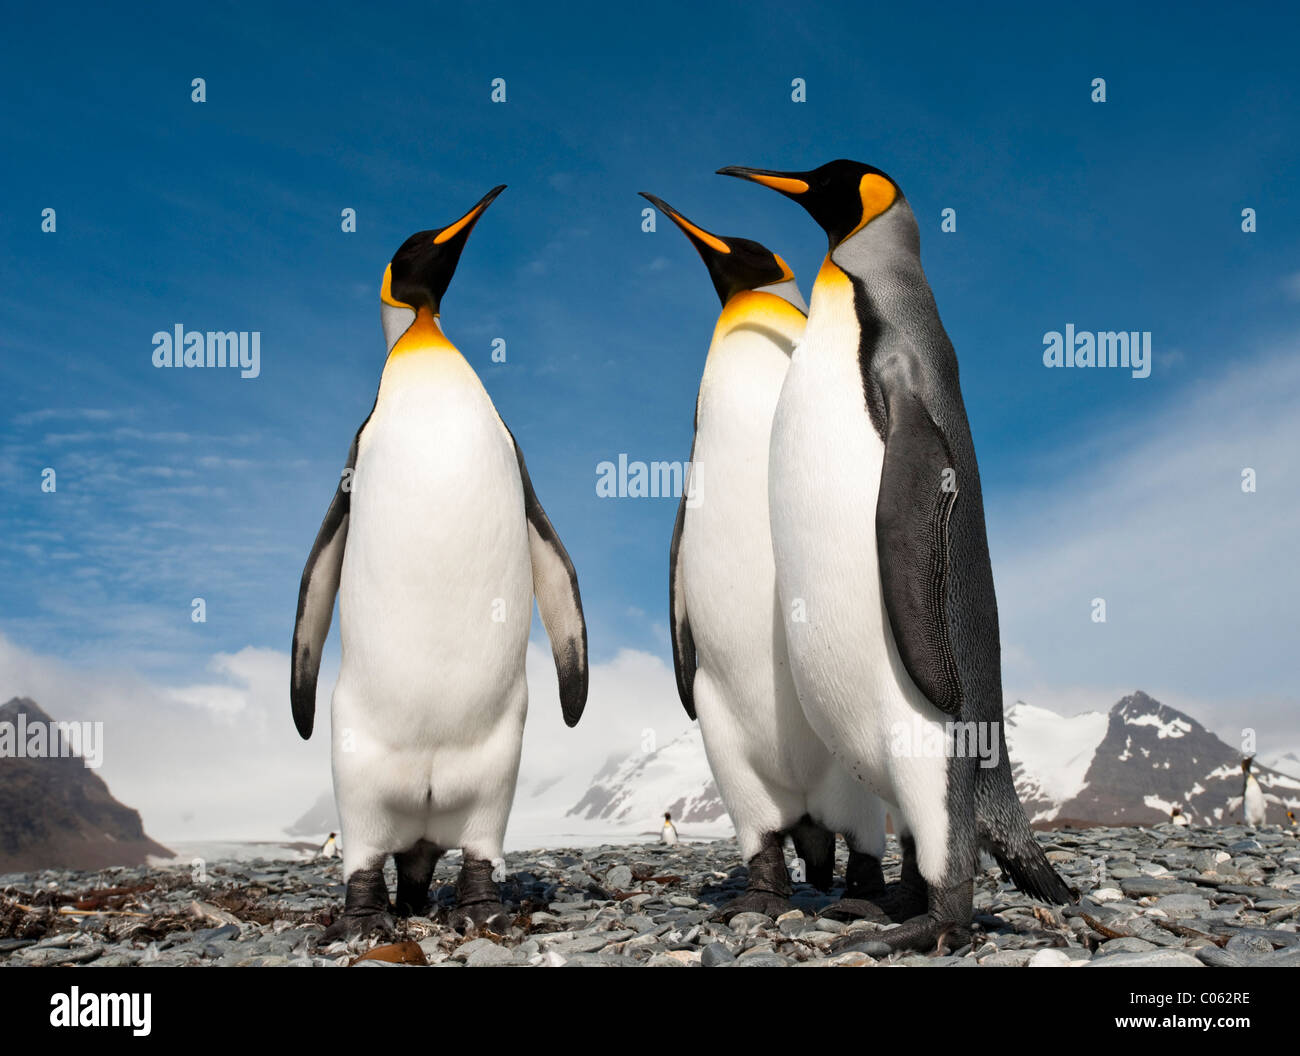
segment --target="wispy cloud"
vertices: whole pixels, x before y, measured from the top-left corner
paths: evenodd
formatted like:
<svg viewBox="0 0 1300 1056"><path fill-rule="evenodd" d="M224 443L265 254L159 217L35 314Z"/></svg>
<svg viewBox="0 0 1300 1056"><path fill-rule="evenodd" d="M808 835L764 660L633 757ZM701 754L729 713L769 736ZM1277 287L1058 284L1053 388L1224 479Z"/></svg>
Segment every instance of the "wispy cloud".
<svg viewBox="0 0 1300 1056"><path fill-rule="evenodd" d="M330 786L329 702L337 672L336 662L327 654L318 688L317 729L310 742L302 742L292 725L288 699L288 653L251 647L211 656L204 680L170 684L107 665L83 667L26 649L0 634L0 703L14 695L31 697L56 719L105 722L105 757L100 773L119 800L141 811L148 832L158 840L275 839ZM526 656L530 700L516 809L511 825L515 845L527 844L530 833L555 833L565 829L564 809L580 797L591 777L612 754L624 757L678 736L689 722L678 704L671 672L659 657L628 649L592 669L588 710L576 730L563 725L552 657L547 645L532 643ZM541 786L550 790L543 799L534 799L530 792Z"/></svg>
<svg viewBox="0 0 1300 1056"><path fill-rule="evenodd" d="M1184 703L1200 720L1224 730L1250 725L1278 741L1300 742L1294 669L1294 600L1300 588L1300 566L1290 558L1300 511L1296 456L1300 448L1300 362L1291 351L1277 351L1228 369L1182 392L1171 405L1138 419L1101 415L1080 435L1078 447L1043 455L1039 475L1018 494L990 506L988 513L1000 607L1007 694L1068 710L1106 706L1121 691L1142 688L1171 704ZM1104 599L1106 621L1093 622L1094 599ZM1246 471L1255 473L1256 491L1242 490Z"/></svg>

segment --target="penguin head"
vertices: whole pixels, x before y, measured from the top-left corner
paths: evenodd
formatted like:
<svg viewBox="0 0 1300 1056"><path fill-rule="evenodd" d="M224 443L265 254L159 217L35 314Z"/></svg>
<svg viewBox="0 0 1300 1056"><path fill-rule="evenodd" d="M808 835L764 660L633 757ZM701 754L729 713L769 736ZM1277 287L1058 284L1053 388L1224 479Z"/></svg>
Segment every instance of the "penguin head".
<svg viewBox="0 0 1300 1056"><path fill-rule="evenodd" d="M433 316L439 315L441 298L448 287L470 233L486 208L506 187L501 184L490 191L463 216L445 227L419 232L410 236L394 254L384 274L381 290L381 314L389 351L423 309Z"/></svg>
<svg viewBox="0 0 1300 1056"><path fill-rule="evenodd" d="M901 190L891 177L879 169L861 162L839 159L809 171L789 172L730 166L717 170L719 174L743 178L775 190L803 206L826 232L831 250L882 216L910 213Z"/></svg>
<svg viewBox="0 0 1300 1056"><path fill-rule="evenodd" d="M745 238L720 236L707 231L695 224L659 198L647 192L638 192L677 225L699 253L707 268L721 302L725 305L737 293L790 282L792 286L787 290L798 302L792 301L802 311L807 311L795 286L793 272L782 258L759 243Z"/></svg>
<svg viewBox="0 0 1300 1056"><path fill-rule="evenodd" d="M1244 773L1249 773L1252 765L1253 757L1244 757L1241 763L1241 768Z"/></svg>
<svg viewBox="0 0 1300 1056"><path fill-rule="evenodd" d="M671 822L671 815L669 812L665 812L664 816L665 822Z"/></svg>

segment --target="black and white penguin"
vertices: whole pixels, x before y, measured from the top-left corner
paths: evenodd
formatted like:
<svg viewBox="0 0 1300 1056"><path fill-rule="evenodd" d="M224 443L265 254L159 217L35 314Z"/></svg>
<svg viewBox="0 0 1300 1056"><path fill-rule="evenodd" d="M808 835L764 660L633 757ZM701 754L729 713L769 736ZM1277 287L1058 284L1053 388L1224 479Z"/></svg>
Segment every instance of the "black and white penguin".
<svg viewBox="0 0 1300 1056"><path fill-rule="evenodd" d="M896 806L916 872L924 882L926 911L880 936L895 947L932 948L940 937L967 929L972 917L973 877L982 843L1024 891L1053 902L1074 898L1043 855L1015 793L1004 740L997 612L974 448L958 383L956 358L921 267L917 223L897 183L875 167L841 159L805 173L732 168L719 171L773 188L805 207L827 234L830 249L813 289L807 327L793 358L773 421L770 466L771 521L779 592L795 684L808 721L831 750L875 794ZM980 735L997 741L997 759L980 759L970 743Z"/></svg>
<svg viewBox="0 0 1300 1056"><path fill-rule="evenodd" d="M660 842L667 845L676 845L679 841L679 837L675 825L673 824L670 812L665 812L664 819L660 834Z"/></svg>
<svg viewBox="0 0 1300 1056"><path fill-rule="evenodd" d="M339 851L336 833L330 832L317 854L317 858L334 858L339 855Z"/></svg>
<svg viewBox="0 0 1300 1056"><path fill-rule="evenodd" d="M709 762L749 871L746 893L721 908L722 919L752 910L775 917L791 908L792 884L784 853L784 836L790 835L811 883L828 890L834 874L834 833L843 832L855 858L850 875L879 881L848 892L852 896L880 895L885 884L879 867L885 840L884 804L835 761L804 718L790 675L784 628L778 611L768 505L768 460L772 418L794 348L803 334L807 308L786 261L756 241L707 232L657 197L642 193L685 234L704 261L721 304L696 399L691 485L683 490L670 549L670 600L674 662L680 697L689 716L698 718Z"/></svg>
<svg viewBox="0 0 1300 1056"><path fill-rule="evenodd" d="M325 938L391 929L390 904L382 870L389 854L397 861L397 912L423 912L436 859L447 849L463 849L452 927L504 929L509 921L493 876L515 790L526 710L525 660L534 596L553 646L565 723L576 725L585 705L588 682L586 631L574 568L532 487L522 454L474 371L442 331L440 304L474 224L501 190L498 186L453 225L412 235L397 251L382 278L381 309L388 354L374 407L353 440L346 469L302 575L292 653L292 713L304 739L312 732L317 674L337 591L343 655L331 706L334 785L342 827L346 907Z"/></svg>
<svg viewBox="0 0 1300 1056"><path fill-rule="evenodd" d="M1253 756L1242 759L1243 787L1242 795L1243 807L1243 817L1246 825L1257 827L1266 823L1267 805L1263 790L1255 776L1251 771Z"/></svg>

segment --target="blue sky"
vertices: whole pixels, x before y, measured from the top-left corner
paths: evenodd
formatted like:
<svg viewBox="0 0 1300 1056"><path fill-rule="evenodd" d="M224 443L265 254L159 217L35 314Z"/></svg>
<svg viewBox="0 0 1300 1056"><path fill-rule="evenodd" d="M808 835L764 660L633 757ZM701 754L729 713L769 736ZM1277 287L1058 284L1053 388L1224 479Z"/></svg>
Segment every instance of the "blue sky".
<svg viewBox="0 0 1300 1056"><path fill-rule="evenodd" d="M923 261L956 350L983 475L1011 683L1066 698L1138 686L1224 709L1244 696L1278 710L1297 701L1279 621L1294 591L1295 433L1290 430L1300 287L1300 94L1294 9L1093 5L1072 14L990 4L950 11L913 5L663 4L637 11L605 5L403 5L378 18L342 6L218 4L133 18L92 7L17 13L0 49L6 163L0 169L0 386L4 390L0 633L16 648L86 670L121 670L176 685L246 647L287 652L300 571L355 429L369 409L384 359L376 290L386 261L410 232L451 222L497 182L510 185L475 230L442 308L445 328L475 368L525 451L534 482L578 568L597 663L630 648L666 658L666 574L674 501L597 499L596 464L607 458L686 459L694 400L717 303L703 267L672 224L642 232L640 189L656 193L711 230L758 239L787 257L807 293L826 243L804 212L775 194L712 174L726 163L797 169L845 155L882 166L900 182L921 222ZM1042 335L1072 323L1082 330L1151 330L1156 354L1151 377L1043 368ZM192 329L261 331L261 377L153 368L151 335L180 323ZM1234 534L1209 564L1162 546L1143 552L1144 527L1219 517ZM1226 461L1186 464L1171 495L1169 462L1199 439ZM1112 595L1106 639L1087 618L1091 596ZM1257 465L1261 488L1243 508L1236 473ZM1041 573L1069 561L1059 594L1047 597ZM939 233L940 210L957 209L957 232ZM207 623L190 622L193 596L206 598ZM40 491L45 466L58 470L57 494ZM792 78L807 79L807 103L791 102ZM207 102L191 102L191 78L206 78ZM1257 209L1258 232L1240 231L1244 207ZM1090 101L1092 78L1106 78L1107 102ZM357 232L340 231L341 209L357 210ZM494 77L506 79L507 102L489 102ZM496 337L507 341L507 364L488 359ZM57 209L57 232L40 231L45 207ZM1261 405L1215 402L1223 391ZM1257 429L1232 450L1233 428Z"/></svg>

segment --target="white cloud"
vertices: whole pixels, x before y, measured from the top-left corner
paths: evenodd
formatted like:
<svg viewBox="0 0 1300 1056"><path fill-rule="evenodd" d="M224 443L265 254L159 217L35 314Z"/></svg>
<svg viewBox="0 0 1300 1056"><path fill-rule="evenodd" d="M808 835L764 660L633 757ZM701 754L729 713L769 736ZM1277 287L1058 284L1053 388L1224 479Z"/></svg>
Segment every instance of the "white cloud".
<svg viewBox="0 0 1300 1056"><path fill-rule="evenodd" d="M643 750L648 738L660 747L681 734L691 723L679 701L672 669L662 658L639 650L622 649L610 661L592 666L588 705L579 725L571 730L564 725L559 705L556 675L548 646L530 643L528 657L529 708L519 782L508 838L509 845L542 845L554 841L548 838L580 828L563 814L588 788L594 775L612 756L621 759Z"/></svg>
<svg viewBox="0 0 1300 1056"><path fill-rule="evenodd" d="M147 832L158 841L284 839L283 831L331 787L329 759L329 700L338 668L328 652L319 685L316 731L309 742L301 741L292 723L288 698L289 666L287 653L250 647L231 654L216 654L208 664L211 679L174 687L108 668L79 668L58 658L37 654L0 635L0 703L14 696L29 696L55 719L101 721L105 723L105 755L100 774L116 798L141 812ZM678 703L672 673L660 657L625 649L605 663L592 666L589 705L578 727L569 730L562 721L555 670L548 645L530 643L527 660L530 703L511 840L514 846L529 842L529 834L565 831L564 811L582 795L594 774L613 753L622 757L639 750L646 729L662 744L679 734L689 721Z"/></svg>
<svg viewBox="0 0 1300 1056"><path fill-rule="evenodd" d="M1258 728L1262 744L1300 741L1294 673L1295 614L1300 568L1294 557L1300 502L1295 456L1300 449L1300 359L1290 352L1228 367L1215 377L1181 391L1173 404L1137 418L1099 417L1071 450L1053 452L1039 462L1040 475L1012 501L989 505L990 536L999 601L1007 695L1070 712L1107 706L1138 687L1236 740L1243 725ZM1106 599L1105 624L1091 620L1093 598ZM1242 471L1255 470L1257 492L1242 492Z"/></svg>

